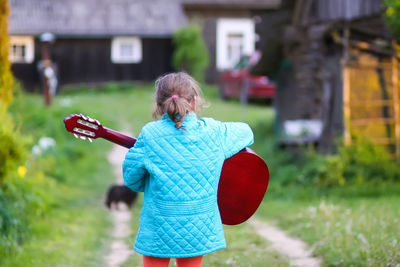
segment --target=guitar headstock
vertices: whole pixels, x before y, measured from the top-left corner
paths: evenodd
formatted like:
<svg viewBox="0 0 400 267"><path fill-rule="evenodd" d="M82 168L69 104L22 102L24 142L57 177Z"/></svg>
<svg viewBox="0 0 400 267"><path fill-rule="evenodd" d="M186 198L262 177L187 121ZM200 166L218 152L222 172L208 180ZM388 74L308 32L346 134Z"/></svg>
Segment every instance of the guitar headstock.
<svg viewBox="0 0 400 267"><path fill-rule="evenodd" d="M91 118L82 114L72 114L64 119L64 123L66 128L69 132L73 133L76 138L80 138L84 140L88 139L91 143L93 138L94 139L104 136L104 128L98 120Z"/></svg>

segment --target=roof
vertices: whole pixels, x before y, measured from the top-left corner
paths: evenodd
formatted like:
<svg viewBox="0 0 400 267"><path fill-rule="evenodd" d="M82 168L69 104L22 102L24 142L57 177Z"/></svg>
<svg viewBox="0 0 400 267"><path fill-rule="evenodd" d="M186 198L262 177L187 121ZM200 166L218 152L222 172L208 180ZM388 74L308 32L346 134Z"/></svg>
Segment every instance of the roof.
<svg viewBox="0 0 400 267"><path fill-rule="evenodd" d="M58 36L78 37L82 36L89 37L130 35L147 36L171 36L179 27L184 26L187 22L183 7L198 8L249 9L264 9L279 8L281 0L10 0L11 12L9 19L9 33L13 35L39 35L45 32L50 32Z"/></svg>
<svg viewBox="0 0 400 267"><path fill-rule="evenodd" d="M314 0L311 7L310 14L315 22L325 21L340 20L348 21L370 16L381 15L383 11L383 0L320 0Z"/></svg>
<svg viewBox="0 0 400 267"><path fill-rule="evenodd" d="M182 0L182 4L187 8L197 8L201 9L206 8L211 8L234 9L276 9L280 7L281 0Z"/></svg>
<svg viewBox="0 0 400 267"><path fill-rule="evenodd" d="M181 5L181 0L10 0L11 13L9 19L9 33L13 35L39 35L44 32L49 32L53 33L57 36L116 36L127 35L150 36L170 36L180 27L186 24L186 18Z"/></svg>

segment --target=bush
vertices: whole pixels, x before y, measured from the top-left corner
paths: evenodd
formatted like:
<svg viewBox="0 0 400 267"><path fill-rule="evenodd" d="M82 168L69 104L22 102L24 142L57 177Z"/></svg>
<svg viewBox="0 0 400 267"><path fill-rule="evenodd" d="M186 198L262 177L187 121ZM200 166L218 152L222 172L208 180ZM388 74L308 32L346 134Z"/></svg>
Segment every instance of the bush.
<svg viewBox="0 0 400 267"><path fill-rule="evenodd" d="M349 185L357 185L372 184L400 182L400 168L395 161L391 160L390 156L384 148L373 144L362 137L356 137L351 145L347 146L340 146L338 154L334 155L324 156L313 153L306 156L308 162L303 168L304 170L303 175L307 177L309 181L315 182L318 186L322 188Z"/></svg>
<svg viewBox="0 0 400 267"><path fill-rule="evenodd" d="M27 189L25 181L23 179L26 172L26 168L24 163L27 153L24 145L25 141L18 132L16 132L10 116L6 111L5 105L1 105L0 110L0 197L0 255L12 247L21 242L26 231L25 214L27 201L20 200L31 196Z"/></svg>
<svg viewBox="0 0 400 267"><path fill-rule="evenodd" d="M15 131L14 126L8 114L5 109L4 105L0 107L0 165L0 184L2 184L9 176L14 175L17 169L18 165L22 164L24 157L24 147L20 143L24 143L24 139Z"/></svg>
<svg viewBox="0 0 400 267"><path fill-rule="evenodd" d="M18 247L23 244L24 240L28 237L31 227L33 217L44 213L49 205L51 196L49 193L54 187L54 183L46 179L43 173L37 170L30 168L25 175L25 167L19 167L16 175L10 177L1 185L0 192L0 266L2 257L8 255Z"/></svg>
<svg viewBox="0 0 400 267"><path fill-rule="evenodd" d="M375 145L361 137L356 137L351 146L344 146L339 149L339 154L344 164L343 175L348 182L354 182L358 184L366 182L400 182L400 168L395 161L391 159L389 154L383 147Z"/></svg>
<svg viewBox="0 0 400 267"><path fill-rule="evenodd" d="M173 42L175 46L175 50L173 56L173 65L175 69L179 70L183 70L187 72L193 76L197 80L201 82L203 81L203 72L207 67L209 62L208 53L207 49L203 40L200 29L196 26L188 26L180 29L175 33L173 38Z"/></svg>
<svg viewBox="0 0 400 267"><path fill-rule="evenodd" d="M41 107L36 109L34 104L25 100L21 101L24 96L20 91L20 95L15 97L13 103L10 107L10 115L6 110L6 105L0 105L0 227L0 266L2 257L9 254L22 244L29 234L33 219L36 216L43 214L51 204L54 197L52 192L57 182L64 179L65 169L63 174L57 164L61 161L66 159L58 155L56 149L49 149L39 155L32 155L29 150L30 142L31 139L37 139L45 133L51 132L58 133L60 127L56 127L56 124L49 111ZM31 136L27 137L22 135L16 128L13 121L19 121L18 129L20 126L26 134L29 132ZM15 111L16 106L21 106Z"/></svg>
<svg viewBox="0 0 400 267"><path fill-rule="evenodd" d="M371 189L381 190L380 186L400 184L400 167L390 156L384 147L374 145L361 137L354 137L353 143L347 147L342 144L338 144L338 152L333 155L323 155L319 154L312 148L304 147L302 153L285 150L280 149L277 145L277 138L274 134L272 121L268 124L264 123L253 127L256 138L254 148L266 161L270 170L270 175L271 179L268 194L277 197L289 198L294 196L298 197L303 193L300 189L306 189L308 195L311 193L321 194L334 189L360 187L364 189L368 188L368 192L372 194Z"/></svg>
<svg viewBox="0 0 400 267"><path fill-rule="evenodd" d="M391 32L396 38L400 38L400 1L396 0L384 0L384 4L386 8L385 17L387 26L388 26L391 31Z"/></svg>
<svg viewBox="0 0 400 267"><path fill-rule="evenodd" d="M3 256L8 254L21 244L29 233L32 217L43 212L50 202L48 190L54 183L50 180L46 179L42 169L48 170L53 165L51 161L42 161L40 157L35 158L31 158L27 148L28 144L28 138L23 136L16 129L11 116L7 113L5 105L1 105L0 110L0 209L0 260Z"/></svg>

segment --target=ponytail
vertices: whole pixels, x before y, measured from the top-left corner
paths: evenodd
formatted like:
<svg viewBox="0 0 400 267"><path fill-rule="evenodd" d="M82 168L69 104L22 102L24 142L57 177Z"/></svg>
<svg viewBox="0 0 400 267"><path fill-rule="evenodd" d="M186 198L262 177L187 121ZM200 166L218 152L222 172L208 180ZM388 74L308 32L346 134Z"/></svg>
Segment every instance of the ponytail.
<svg viewBox="0 0 400 267"><path fill-rule="evenodd" d="M190 103L185 99L181 97L169 97L164 103L165 111L171 119L175 122L175 126L177 129L182 128L182 123L184 119L185 119L192 109L192 107Z"/></svg>
<svg viewBox="0 0 400 267"><path fill-rule="evenodd" d="M201 90L196 81L189 75L183 72L179 72L177 73L171 73L158 78L156 82L156 105L152 116L155 118L159 115L167 114L175 123L175 127L178 129L182 128L182 123L189 113L193 111L193 102L194 100L197 108L203 107L204 101L201 96Z"/></svg>

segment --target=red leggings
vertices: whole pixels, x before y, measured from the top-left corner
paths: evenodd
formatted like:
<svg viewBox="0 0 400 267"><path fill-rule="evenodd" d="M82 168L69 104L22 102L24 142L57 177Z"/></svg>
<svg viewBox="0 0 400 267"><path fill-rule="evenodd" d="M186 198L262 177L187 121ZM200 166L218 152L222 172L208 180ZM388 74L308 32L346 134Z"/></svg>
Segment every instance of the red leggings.
<svg viewBox="0 0 400 267"><path fill-rule="evenodd" d="M161 258L143 255L143 267L167 267L169 266L170 258ZM176 258L176 261L177 267L201 267L202 265L203 256L199 256L195 257L181 258Z"/></svg>

